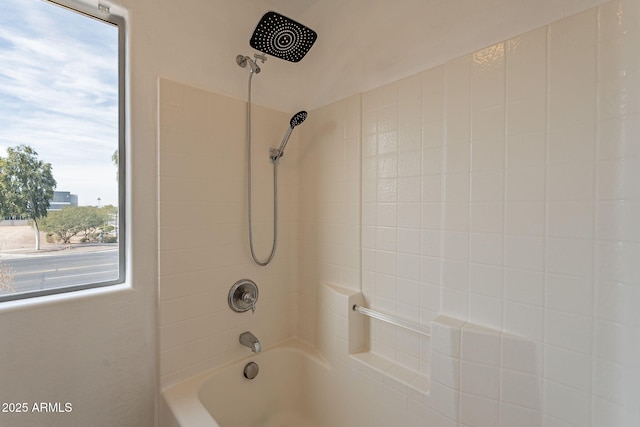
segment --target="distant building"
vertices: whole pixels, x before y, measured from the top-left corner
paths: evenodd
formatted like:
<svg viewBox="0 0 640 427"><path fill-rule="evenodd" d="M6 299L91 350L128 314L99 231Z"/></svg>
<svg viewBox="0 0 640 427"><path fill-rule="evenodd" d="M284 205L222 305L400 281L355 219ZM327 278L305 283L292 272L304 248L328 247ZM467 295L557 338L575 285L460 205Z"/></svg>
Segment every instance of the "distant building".
<svg viewBox="0 0 640 427"><path fill-rule="evenodd" d="M50 206L47 212L57 211L69 206L76 207L78 206L78 195L65 191L54 191L53 197L50 201ZM23 225L28 225L29 218L21 215L13 216L0 217L0 226Z"/></svg>
<svg viewBox="0 0 640 427"><path fill-rule="evenodd" d="M50 206L48 211L57 211L69 206L76 207L78 206L78 196L67 191L54 191L54 195L50 202Z"/></svg>

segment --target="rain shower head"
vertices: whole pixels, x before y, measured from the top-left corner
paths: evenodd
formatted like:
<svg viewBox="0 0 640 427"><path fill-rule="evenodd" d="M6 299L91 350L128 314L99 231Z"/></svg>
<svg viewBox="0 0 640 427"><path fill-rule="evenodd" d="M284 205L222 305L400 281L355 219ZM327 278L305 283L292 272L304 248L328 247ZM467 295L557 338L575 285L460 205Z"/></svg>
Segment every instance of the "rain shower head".
<svg viewBox="0 0 640 427"><path fill-rule="evenodd" d="M270 11L265 14L257 25L250 40L250 46L264 53L292 62L299 62L304 57L314 44L317 38L317 33L303 25L293 20L275 12Z"/></svg>

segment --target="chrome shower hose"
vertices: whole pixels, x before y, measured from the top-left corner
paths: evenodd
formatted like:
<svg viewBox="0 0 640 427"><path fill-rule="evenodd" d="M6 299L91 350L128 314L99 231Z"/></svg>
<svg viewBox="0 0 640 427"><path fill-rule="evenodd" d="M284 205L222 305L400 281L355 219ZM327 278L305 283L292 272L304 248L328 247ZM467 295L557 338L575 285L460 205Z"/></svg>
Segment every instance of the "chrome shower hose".
<svg viewBox="0 0 640 427"><path fill-rule="evenodd" d="M249 74L247 112L247 132L248 154L248 216L249 238L249 243L251 255L255 263L260 266L266 266L272 261L276 251L278 230L277 225L278 220L277 197L277 175L278 159L273 161L274 168L273 177L273 242L270 254L266 260L262 261L257 258L254 247L253 238L252 209L252 152L251 111L252 99L251 95L252 91L252 78L254 73L252 69Z"/></svg>

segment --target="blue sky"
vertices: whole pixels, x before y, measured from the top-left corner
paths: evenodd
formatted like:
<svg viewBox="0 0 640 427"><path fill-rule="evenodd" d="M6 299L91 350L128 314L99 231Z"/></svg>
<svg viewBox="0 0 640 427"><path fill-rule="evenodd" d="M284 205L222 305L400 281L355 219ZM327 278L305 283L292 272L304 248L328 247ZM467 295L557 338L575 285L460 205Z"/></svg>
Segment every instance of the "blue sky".
<svg viewBox="0 0 640 427"><path fill-rule="evenodd" d="M117 205L117 191L116 170L111 158L118 145L117 72L117 27L87 17L41 0L0 0L0 156L6 156L6 148L24 144L30 145L38 154L39 159L52 164L54 177L58 184L56 189L79 195L79 205L98 205L97 199L101 198L101 205L110 204Z"/></svg>

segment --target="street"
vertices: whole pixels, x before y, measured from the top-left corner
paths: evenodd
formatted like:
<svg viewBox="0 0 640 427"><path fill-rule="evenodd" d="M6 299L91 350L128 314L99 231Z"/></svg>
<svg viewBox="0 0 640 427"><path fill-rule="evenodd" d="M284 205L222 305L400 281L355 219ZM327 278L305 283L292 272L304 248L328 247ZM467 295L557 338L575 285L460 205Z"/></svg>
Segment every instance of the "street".
<svg viewBox="0 0 640 427"><path fill-rule="evenodd" d="M118 276L118 249L93 252L68 252L58 255L34 256L2 260L3 265L14 278L10 285L16 293L87 284L115 280ZM6 291L1 294L7 295Z"/></svg>

